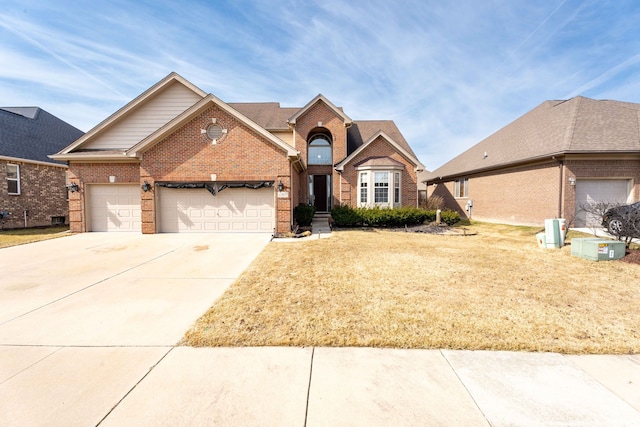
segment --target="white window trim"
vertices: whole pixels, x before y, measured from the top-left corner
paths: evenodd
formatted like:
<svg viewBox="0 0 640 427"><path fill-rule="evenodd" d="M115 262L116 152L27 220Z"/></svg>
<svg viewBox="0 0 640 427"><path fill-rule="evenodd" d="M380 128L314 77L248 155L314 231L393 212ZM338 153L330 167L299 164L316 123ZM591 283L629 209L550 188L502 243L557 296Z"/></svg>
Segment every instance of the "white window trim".
<svg viewBox="0 0 640 427"><path fill-rule="evenodd" d="M13 193L12 192L8 192L9 195L20 195L21 193L20 169L20 166L15 164L11 164L7 163L7 171L6 169L7 177L7 191L8 189L8 182L11 181L16 181L17 183L17 192ZM16 168L16 172L17 178L9 178L8 173L9 166L13 166Z"/></svg>
<svg viewBox="0 0 640 427"><path fill-rule="evenodd" d="M369 194L370 180L370 176L369 171L359 171L358 176L357 198L358 202L358 206L366 206L370 199ZM362 191L363 187L362 186L363 181L362 177L365 176L366 190L365 195L366 199L363 203L362 198Z"/></svg>
<svg viewBox="0 0 640 427"><path fill-rule="evenodd" d="M388 167L374 167L360 168L358 169L357 202L357 206L362 207L379 207L394 208L401 207L402 203L402 173L400 168ZM386 172L388 175L388 202L384 203L375 203L375 172ZM361 198L361 177L363 173L367 173L367 201L363 202ZM395 200L395 184L396 178L398 179L400 192L398 201Z"/></svg>
<svg viewBox="0 0 640 427"><path fill-rule="evenodd" d="M459 199L468 198L468 178L461 178L454 181L454 197L455 199ZM457 196L460 192L460 187L461 181L463 184L463 192L461 196Z"/></svg>

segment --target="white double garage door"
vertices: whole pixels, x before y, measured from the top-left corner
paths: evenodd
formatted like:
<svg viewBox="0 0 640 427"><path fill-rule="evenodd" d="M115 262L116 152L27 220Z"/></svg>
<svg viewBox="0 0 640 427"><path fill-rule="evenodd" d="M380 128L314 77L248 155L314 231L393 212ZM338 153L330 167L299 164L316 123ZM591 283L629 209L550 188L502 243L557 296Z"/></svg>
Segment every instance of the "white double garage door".
<svg viewBox="0 0 640 427"><path fill-rule="evenodd" d="M250 189L244 188L227 188L214 196L205 189L177 189L156 187L156 221L159 232L273 232L275 224L275 202L273 188ZM141 216L140 189L139 185L113 184L88 185L88 212L90 231L141 231Z"/></svg>

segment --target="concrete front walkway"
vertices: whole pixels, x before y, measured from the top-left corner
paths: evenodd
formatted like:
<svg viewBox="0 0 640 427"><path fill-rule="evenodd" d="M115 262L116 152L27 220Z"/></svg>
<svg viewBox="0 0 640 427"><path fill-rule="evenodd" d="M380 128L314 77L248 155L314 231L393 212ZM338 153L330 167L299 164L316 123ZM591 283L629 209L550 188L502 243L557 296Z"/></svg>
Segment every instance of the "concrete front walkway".
<svg viewBox="0 0 640 427"><path fill-rule="evenodd" d="M640 426L640 356L567 356L545 353L355 348L195 348L175 346L184 333L268 243L268 235L160 235L156 236L87 234L0 250L0 426L173 426L212 425L233 426L386 426L391 425L414 426Z"/></svg>

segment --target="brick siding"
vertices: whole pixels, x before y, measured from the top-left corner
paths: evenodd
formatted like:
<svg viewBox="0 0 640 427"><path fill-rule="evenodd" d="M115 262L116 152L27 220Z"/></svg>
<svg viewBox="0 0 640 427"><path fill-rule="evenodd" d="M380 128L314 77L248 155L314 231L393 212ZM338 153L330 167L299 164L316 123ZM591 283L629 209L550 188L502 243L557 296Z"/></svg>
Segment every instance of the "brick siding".
<svg viewBox="0 0 640 427"><path fill-rule="evenodd" d="M343 119L339 116L323 102L319 101L310 108L296 120L295 133L296 149L300 151L300 155L304 163L308 165L307 152L308 139L314 129L318 128L318 122L322 122L322 128L329 133L332 139L332 147L333 165L342 160L347 156L346 130ZM310 165L306 171L302 173L300 179L303 184L298 187L298 199L304 203L308 201L309 193L308 184L308 176L316 174L321 174L332 175L332 206L338 205L339 183L338 177L332 166L322 165Z"/></svg>
<svg viewBox="0 0 640 427"><path fill-rule="evenodd" d="M640 161L624 159L599 159L587 160L579 159L565 159L562 164L556 160L548 162L474 175L468 177L468 198L454 198L454 180L429 186L429 195L443 197L446 208L453 209L466 216L465 208L468 200L473 200L472 214L474 219L484 221L528 225L541 225L546 218L562 217L570 221L575 217L575 186L570 185L569 179L601 179L606 178L631 179L634 184L632 194L633 200L638 200L640 193Z"/></svg>
<svg viewBox="0 0 640 427"><path fill-rule="evenodd" d="M26 162L10 161L0 161L0 176L2 180L0 187L0 211L6 211L12 213L5 221L4 228L21 228L25 227L24 211L28 210L27 221L27 227L51 226L53 217L65 217L65 224L68 220L67 191L65 187L65 180L66 168ZM20 195L8 195L7 172L7 164L19 165L20 179Z"/></svg>
<svg viewBox="0 0 640 427"><path fill-rule="evenodd" d="M146 181L153 186L155 182L165 181L194 182L211 181L211 175L215 173L217 181L267 181L282 182L286 190L291 188L291 167L285 152L229 114L216 107L211 107L192 119L181 128L143 153L140 164L97 163L70 164L70 180L80 184L81 191L71 195L70 202L71 230L77 232L87 231L84 195L84 185L88 183L108 183L111 175L119 183L134 183L139 186ZM153 233L157 232L155 191L141 192L142 233ZM291 198L276 198L276 232L290 232L292 220ZM218 122L228 133L215 144L200 131L211 124L211 118L216 118Z"/></svg>
<svg viewBox="0 0 640 427"><path fill-rule="evenodd" d="M86 202L85 197L87 193L87 184L103 184L110 183L110 177L114 176L114 182L120 184L138 184L140 181L140 169L138 163L80 163L70 162L68 177L70 183L77 183L79 186L79 191L74 193L69 193L69 219L70 231L77 233L88 231L87 223L88 217L86 209Z"/></svg>
<svg viewBox="0 0 640 427"><path fill-rule="evenodd" d="M356 170L355 165L371 157L388 157L405 165L405 167L401 172L401 206L417 207L417 173L413 164L395 150L395 148L381 136L372 142L345 166L342 176L342 204L345 205L357 206L358 171Z"/></svg>

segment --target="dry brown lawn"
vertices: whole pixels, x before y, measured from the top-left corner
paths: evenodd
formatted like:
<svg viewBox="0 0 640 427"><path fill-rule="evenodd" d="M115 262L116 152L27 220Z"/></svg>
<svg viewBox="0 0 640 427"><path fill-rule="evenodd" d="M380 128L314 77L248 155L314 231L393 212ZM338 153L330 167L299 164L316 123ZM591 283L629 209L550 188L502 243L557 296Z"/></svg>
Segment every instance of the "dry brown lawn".
<svg viewBox="0 0 640 427"><path fill-rule="evenodd" d="M182 343L194 346L357 346L415 348L478 349L624 354L640 352L640 265L614 261L595 262L571 256L570 245L560 249L540 249L536 244L534 228L487 224L474 224L468 227L476 235L458 236L378 231L336 231L331 238L291 243L271 243L186 335Z"/></svg>
<svg viewBox="0 0 640 427"><path fill-rule="evenodd" d="M70 234L65 232L68 231L68 227L64 226L58 227L34 228L7 230L0 231L0 248L13 246L61 237L69 235Z"/></svg>

